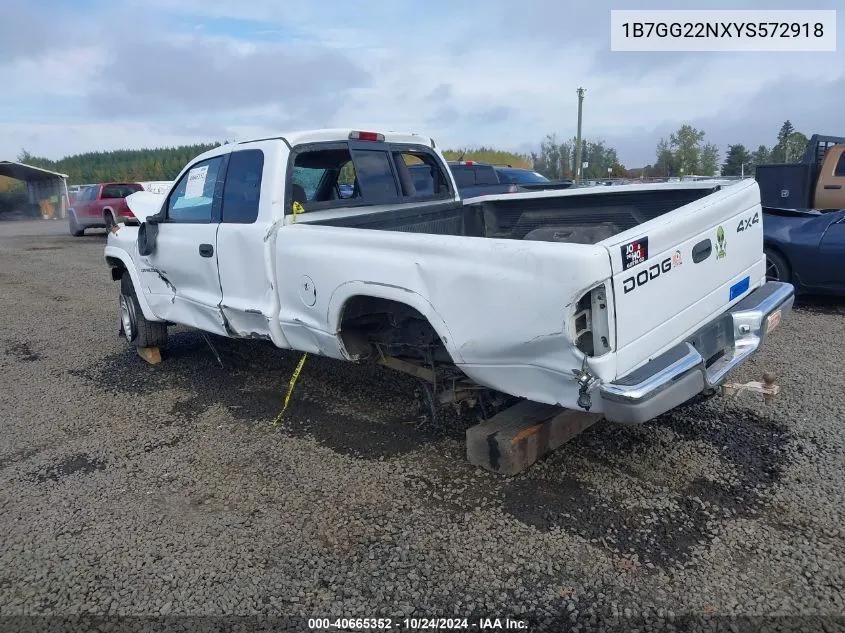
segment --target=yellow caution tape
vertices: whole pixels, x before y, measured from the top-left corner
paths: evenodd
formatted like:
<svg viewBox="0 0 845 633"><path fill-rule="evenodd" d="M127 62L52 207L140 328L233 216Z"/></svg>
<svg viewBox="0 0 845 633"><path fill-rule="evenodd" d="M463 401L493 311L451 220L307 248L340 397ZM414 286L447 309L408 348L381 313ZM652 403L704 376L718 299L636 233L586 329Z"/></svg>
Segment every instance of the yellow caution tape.
<svg viewBox="0 0 845 633"><path fill-rule="evenodd" d="M288 406L291 395L305 362L308 353L304 353L297 365L289 383L289 387L285 398L283 408L273 421L272 425L276 426L280 423L285 412Z"/></svg>
<svg viewBox="0 0 845 633"><path fill-rule="evenodd" d="M297 201L294 201L292 207L293 219L293 223L296 223L297 215L303 213L305 210L301 203Z"/></svg>

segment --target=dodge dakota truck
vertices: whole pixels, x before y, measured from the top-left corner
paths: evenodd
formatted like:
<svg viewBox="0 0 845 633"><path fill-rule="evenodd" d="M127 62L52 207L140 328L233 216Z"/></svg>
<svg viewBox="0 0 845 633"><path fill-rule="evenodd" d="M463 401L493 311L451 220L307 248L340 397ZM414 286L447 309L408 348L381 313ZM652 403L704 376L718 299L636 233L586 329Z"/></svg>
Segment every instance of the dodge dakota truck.
<svg viewBox="0 0 845 633"><path fill-rule="evenodd" d="M109 227L133 218L132 214L125 200L128 195L143 190L142 184L134 182L108 182L89 186L80 192L68 210L69 232L75 237L82 236L87 228L100 228Z"/></svg>
<svg viewBox="0 0 845 633"><path fill-rule="evenodd" d="M118 225L109 233L104 255L113 280L119 281L120 332L136 347L164 347L169 325L178 324L226 337L268 339L274 346L348 361L380 363L412 373L434 387L437 401L480 400L489 393L600 413L609 421L642 423L704 392L716 392L730 371L751 356L792 308L794 289L789 283L766 282L759 189L755 181L633 185L502 194L462 200L444 157L432 139L422 135L333 129L301 132L223 145L200 155L186 165L167 194L140 192L126 198L140 226ZM417 192L407 166L423 163L430 167L435 186ZM354 173L352 195L342 197L337 178Z"/></svg>

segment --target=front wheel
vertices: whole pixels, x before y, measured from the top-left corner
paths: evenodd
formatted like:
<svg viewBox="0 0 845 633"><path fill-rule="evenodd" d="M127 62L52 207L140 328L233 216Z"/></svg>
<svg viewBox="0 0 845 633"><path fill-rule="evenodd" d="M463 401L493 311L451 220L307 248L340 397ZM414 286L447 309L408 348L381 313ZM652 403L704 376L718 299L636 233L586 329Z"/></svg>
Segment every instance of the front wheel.
<svg viewBox="0 0 845 633"><path fill-rule="evenodd" d="M766 265L766 281L789 282L791 277L791 271L788 263L782 255L771 249L765 249Z"/></svg>
<svg viewBox="0 0 845 633"><path fill-rule="evenodd" d="M124 271L121 281L121 293L119 299L120 325L120 332L128 342L140 348L153 347L165 347L167 340L167 324L160 322L149 321L145 318L136 296L134 286L128 271Z"/></svg>

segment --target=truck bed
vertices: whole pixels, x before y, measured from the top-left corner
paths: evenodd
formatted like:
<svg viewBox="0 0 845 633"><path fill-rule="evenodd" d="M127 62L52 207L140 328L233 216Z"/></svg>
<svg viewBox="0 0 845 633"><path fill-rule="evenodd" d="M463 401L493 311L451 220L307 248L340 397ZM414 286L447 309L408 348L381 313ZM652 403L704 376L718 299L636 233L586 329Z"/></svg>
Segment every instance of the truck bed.
<svg viewBox="0 0 845 633"><path fill-rule="evenodd" d="M382 206L365 208L351 215L320 219L303 216L301 221L311 224L364 229L504 239L549 241L569 243L594 244L718 191L719 185L689 185L683 187L655 189L632 186L607 187L598 192L587 189L548 192L551 196L534 193L484 197L465 202L426 203L415 206L404 204L391 208Z"/></svg>

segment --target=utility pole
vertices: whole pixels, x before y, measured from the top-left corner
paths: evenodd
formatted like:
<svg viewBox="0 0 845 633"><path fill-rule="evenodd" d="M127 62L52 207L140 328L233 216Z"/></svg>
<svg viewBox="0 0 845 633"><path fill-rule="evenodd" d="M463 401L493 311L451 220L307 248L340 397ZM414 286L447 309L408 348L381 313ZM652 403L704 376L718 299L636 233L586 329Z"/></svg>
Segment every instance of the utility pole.
<svg viewBox="0 0 845 633"><path fill-rule="evenodd" d="M580 181L582 173L582 116L583 102L585 89L580 87L576 90L578 97L578 109L577 132L575 154L576 165L575 166L575 180L576 182Z"/></svg>

